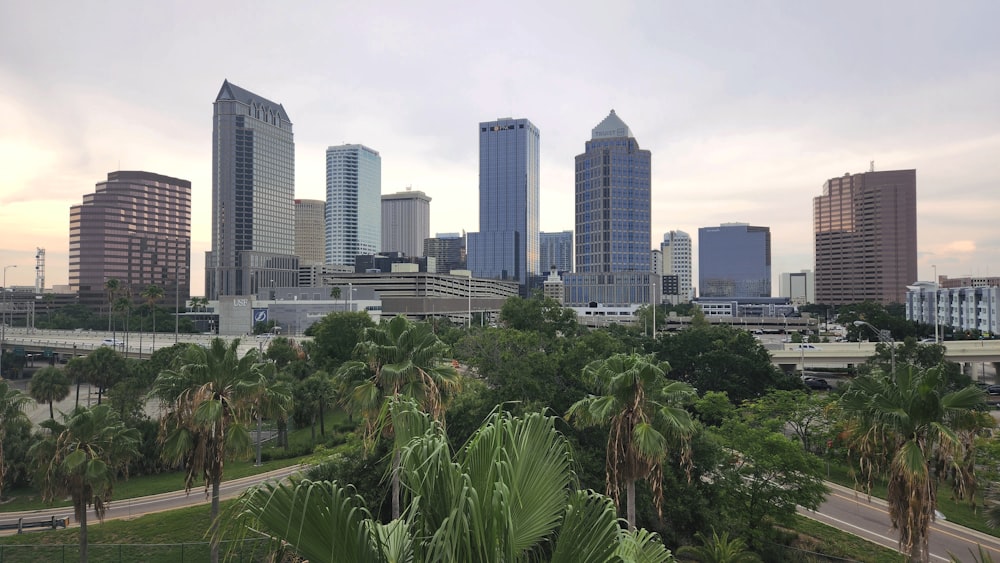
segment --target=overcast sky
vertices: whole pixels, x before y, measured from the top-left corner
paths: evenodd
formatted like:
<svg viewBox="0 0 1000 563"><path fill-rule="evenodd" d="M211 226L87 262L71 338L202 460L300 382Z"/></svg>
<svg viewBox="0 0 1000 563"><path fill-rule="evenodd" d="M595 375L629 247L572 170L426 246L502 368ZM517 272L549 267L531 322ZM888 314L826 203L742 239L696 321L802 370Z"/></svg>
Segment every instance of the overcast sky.
<svg viewBox="0 0 1000 563"><path fill-rule="evenodd" d="M326 146L359 142L381 152L383 194L411 187L431 195L431 233L478 229L478 122L507 116L530 119L541 131L541 228L546 231L573 230L573 163L594 127L613 108L630 127L641 147L652 151L653 246L672 228L689 232L697 245L697 228L742 221L771 228L774 294L780 272L812 268L812 202L825 180L851 171L917 169L919 276L932 279L932 263L943 276L1000 274L1000 33L1000 2L838 2L588 1L428 2L178 2L5 0L0 11L0 266L17 264L6 272L8 285L33 285L35 247L47 249L46 286L68 283L68 210L112 170L144 170L190 180L193 185L193 295L203 293L204 252L210 249L212 103L224 79L284 105L295 127L297 198L324 199Z"/></svg>

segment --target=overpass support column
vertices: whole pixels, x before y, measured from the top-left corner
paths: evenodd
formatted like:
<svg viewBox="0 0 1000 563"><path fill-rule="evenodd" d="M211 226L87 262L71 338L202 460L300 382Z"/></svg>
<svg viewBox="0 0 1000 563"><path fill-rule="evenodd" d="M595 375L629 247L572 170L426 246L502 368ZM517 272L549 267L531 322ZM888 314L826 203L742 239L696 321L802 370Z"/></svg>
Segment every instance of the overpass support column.
<svg viewBox="0 0 1000 563"><path fill-rule="evenodd" d="M993 370L993 381L996 382L998 377L999 374L1000 376L1000 362L990 362L991 366Z"/></svg>

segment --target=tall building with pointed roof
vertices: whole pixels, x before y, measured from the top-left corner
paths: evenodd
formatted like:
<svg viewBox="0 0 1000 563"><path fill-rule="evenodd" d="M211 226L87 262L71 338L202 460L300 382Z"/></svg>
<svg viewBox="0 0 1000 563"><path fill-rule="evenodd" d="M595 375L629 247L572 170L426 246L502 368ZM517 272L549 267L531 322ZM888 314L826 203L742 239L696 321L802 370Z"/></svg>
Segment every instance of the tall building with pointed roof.
<svg viewBox="0 0 1000 563"><path fill-rule="evenodd" d="M297 283L298 260L295 255L294 162L294 146L292 124L282 105L230 83L225 80L214 103L212 182L212 250L206 253L205 292L208 299L216 299L220 295L252 295L267 287L294 287Z"/></svg>
<svg viewBox="0 0 1000 563"><path fill-rule="evenodd" d="M568 305L586 305L592 303L619 305L647 303L656 296L657 276L652 275L651 251L651 152L640 148L630 129L613 110L592 130L592 138L585 143L585 152L575 158L575 274L564 276Z"/></svg>

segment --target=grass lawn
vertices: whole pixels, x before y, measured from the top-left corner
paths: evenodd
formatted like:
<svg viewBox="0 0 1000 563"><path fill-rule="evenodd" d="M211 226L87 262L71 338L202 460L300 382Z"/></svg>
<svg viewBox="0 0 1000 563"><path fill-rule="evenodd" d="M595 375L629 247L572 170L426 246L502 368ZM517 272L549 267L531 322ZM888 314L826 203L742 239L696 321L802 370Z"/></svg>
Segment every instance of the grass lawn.
<svg viewBox="0 0 1000 563"><path fill-rule="evenodd" d="M795 530L799 536L794 546L800 550L794 560L809 561L828 561L832 558L840 558L868 563L901 563L906 561L905 557L898 552L884 547L803 516L796 516Z"/></svg>

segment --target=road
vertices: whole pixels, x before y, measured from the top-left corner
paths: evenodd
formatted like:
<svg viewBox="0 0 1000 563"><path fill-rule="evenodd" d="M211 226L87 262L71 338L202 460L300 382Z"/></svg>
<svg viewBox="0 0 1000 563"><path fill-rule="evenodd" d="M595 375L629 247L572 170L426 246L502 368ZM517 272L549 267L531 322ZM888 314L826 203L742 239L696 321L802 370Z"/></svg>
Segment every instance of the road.
<svg viewBox="0 0 1000 563"><path fill-rule="evenodd" d="M200 486L192 489L189 493L177 491L130 499L115 500L110 503L106 512L105 519L131 519L147 514L202 504L208 504L211 500L204 494L204 488ZM295 465L260 474L223 482L220 491L222 499L233 498L251 486L269 480L279 480L302 470L302 466ZM65 507L28 511L0 513L0 524L17 523L18 519L23 517L32 521L49 519L54 516L58 518L69 516L73 520L72 507ZM88 515L88 522L96 519L91 511ZM2 533L7 536L17 531L15 530Z"/></svg>
<svg viewBox="0 0 1000 563"><path fill-rule="evenodd" d="M869 501L868 497L849 488L827 482L832 491L817 512L799 508L800 514L891 549L898 549L898 536L891 528L886 501L874 497ZM962 560L971 560L970 552L978 554L978 545L982 545L995 560L1000 560L1000 539L939 519L931 524L930 539L931 561L950 561L949 552Z"/></svg>

